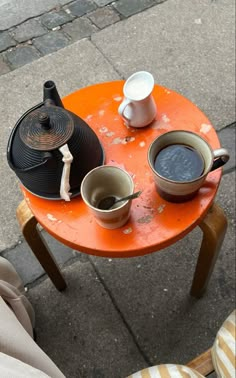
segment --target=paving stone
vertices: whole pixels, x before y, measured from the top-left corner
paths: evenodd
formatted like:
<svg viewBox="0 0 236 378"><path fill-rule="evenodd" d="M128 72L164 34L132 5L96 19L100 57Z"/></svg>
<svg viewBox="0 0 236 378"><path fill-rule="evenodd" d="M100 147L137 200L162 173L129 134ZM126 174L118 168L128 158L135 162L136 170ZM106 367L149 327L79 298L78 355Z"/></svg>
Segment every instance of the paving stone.
<svg viewBox="0 0 236 378"><path fill-rule="evenodd" d="M146 366L144 358L138 347L134 338L122 317L103 285L90 263L76 262L64 270L65 278L68 283L68 289L62 292L57 291L48 279L28 291L27 295L35 310L36 318L36 324L37 343L55 363L68 378L116 378L127 377L131 372L139 370Z"/></svg>
<svg viewBox="0 0 236 378"><path fill-rule="evenodd" d="M69 44L69 40L68 39L63 33L59 31L54 31L56 32L50 32L47 34L41 37L39 37L33 40L34 45L41 53L45 55L51 53L60 49L68 45Z"/></svg>
<svg viewBox="0 0 236 378"><path fill-rule="evenodd" d="M87 16L95 25L101 29L102 29L120 20L120 16L118 14L113 8L109 7L102 7L104 8L99 8L97 9L93 12L87 15Z"/></svg>
<svg viewBox="0 0 236 378"><path fill-rule="evenodd" d="M70 37L73 41L75 41L83 38L88 37L97 30L97 27L91 23L91 21L86 18L79 18L77 19L71 23L64 26L63 29Z"/></svg>
<svg viewBox="0 0 236 378"><path fill-rule="evenodd" d="M92 1L88 0L78 0L68 6L66 8L70 10L72 14L79 17L83 15L96 9L96 6Z"/></svg>
<svg viewBox="0 0 236 378"><path fill-rule="evenodd" d="M5 63L7 62L4 62L3 58L0 54L0 75L2 75L8 73L10 70L9 66Z"/></svg>
<svg viewBox="0 0 236 378"><path fill-rule="evenodd" d="M6 251L2 253L3 258L4 257L12 263L21 277L23 281L24 285L32 284L36 280L40 278L41 276L46 274L44 270L38 261L28 245L25 241L22 241L14 248ZM72 260L79 260L82 262L86 260L86 255L82 254L71 249L58 242L44 231L42 231L41 235L46 241L51 251L53 256L59 265L62 266Z"/></svg>
<svg viewBox="0 0 236 378"><path fill-rule="evenodd" d="M113 2L115 1L113 0L94 0L95 3L100 7L102 7L112 3Z"/></svg>
<svg viewBox="0 0 236 378"><path fill-rule="evenodd" d="M135 0L129 1L123 0L119 0L113 4L114 8L118 10L117 11L125 17L128 17L134 14L142 11L156 4L156 1L154 0Z"/></svg>
<svg viewBox="0 0 236 378"><path fill-rule="evenodd" d="M229 161L227 163L224 168L223 167L224 172L229 172L227 171L234 169L236 165L235 153L236 139L236 123L233 123L233 124L220 130L218 133L218 136L222 147L227 149L229 153L230 157Z"/></svg>
<svg viewBox="0 0 236 378"><path fill-rule="evenodd" d="M47 33L47 29L46 29L41 25L39 21L32 19L18 26L13 30L12 35L16 41L20 42L24 42L33 38L41 36Z"/></svg>
<svg viewBox="0 0 236 378"><path fill-rule="evenodd" d="M26 0L0 0L0 30L6 30L14 26L18 25L27 20L34 18L43 14L50 11L56 7L65 5L69 3L69 0L42 0L38 1Z"/></svg>
<svg viewBox="0 0 236 378"><path fill-rule="evenodd" d="M41 21L43 25L47 27L48 29L52 29L58 26L60 26L64 24L73 20L74 18L75 17L70 14L66 13L66 12L62 10L58 12L51 12L46 14L41 17Z"/></svg>
<svg viewBox="0 0 236 378"><path fill-rule="evenodd" d="M11 47L15 46L16 44L16 43L11 37L8 32L0 32L0 52L6 50Z"/></svg>
<svg viewBox="0 0 236 378"><path fill-rule="evenodd" d="M39 58L40 56L36 49L32 46L20 46L10 51L7 51L5 54L6 59L8 60L11 66L11 67L15 69L33 61Z"/></svg>

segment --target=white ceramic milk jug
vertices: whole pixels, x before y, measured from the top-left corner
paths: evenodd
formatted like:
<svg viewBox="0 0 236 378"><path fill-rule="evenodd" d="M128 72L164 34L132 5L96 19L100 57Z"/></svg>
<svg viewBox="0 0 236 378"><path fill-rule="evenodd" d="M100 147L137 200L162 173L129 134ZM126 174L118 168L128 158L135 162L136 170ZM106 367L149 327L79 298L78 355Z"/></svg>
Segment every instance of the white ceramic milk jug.
<svg viewBox="0 0 236 378"><path fill-rule="evenodd" d="M126 125L138 128L147 126L154 120L157 111L155 102L153 98L152 93L154 85L154 78L149 72L145 71L139 71L130 76L125 83L123 88L124 98L118 109L119 114L123 117Z"/></svg>

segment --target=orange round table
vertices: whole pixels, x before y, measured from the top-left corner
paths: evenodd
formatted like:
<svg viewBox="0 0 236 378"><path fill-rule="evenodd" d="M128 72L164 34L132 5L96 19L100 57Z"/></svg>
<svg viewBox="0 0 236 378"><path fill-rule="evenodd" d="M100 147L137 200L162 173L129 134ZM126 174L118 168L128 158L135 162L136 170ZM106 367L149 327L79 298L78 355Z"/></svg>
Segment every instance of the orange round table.
<svg viewBox="0 0 236 378"><path fill-rule="evenodd" d="M157 106L157 113L156 120L147 127L138 129L126 127L118 112L118 107L123 98L123 90L124 81L115 81L93 85L79 90L62 99L65 108L75 113L86 121L89 126L95 131L105 151L105 164L116 165L123 168L129 172L133 178L135 185L135 190L142 190L141 196L132 202L130 219L126 225L116 230L108 230L99 226L79 195L67 202L60 200L50 200L37 197L22 187L25 203L30 209L37 222L55 238L71 248L90 254L114 258L129 257L147 254L165 248L180 239L189 232L197 225L201 224L213 202L223 171L219 169L209 174L203 186L196 197L192 200L181 204L176 204L165 201L156 192L151 170L147 160L147 151L151 142L162 133L177 129L190 130L204 137L213 148L218 148L220 144L216 133L207 117L192 103L181 95L171 90L158 85L154 87L153 95Z"/></svg>

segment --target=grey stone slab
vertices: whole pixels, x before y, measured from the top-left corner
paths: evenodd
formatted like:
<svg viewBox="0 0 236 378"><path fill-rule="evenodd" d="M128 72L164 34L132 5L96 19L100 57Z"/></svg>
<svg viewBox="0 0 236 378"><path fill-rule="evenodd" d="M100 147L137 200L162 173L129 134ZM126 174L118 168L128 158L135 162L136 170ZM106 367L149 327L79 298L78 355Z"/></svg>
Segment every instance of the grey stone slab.
<svg viewBox="0 0 236 378"><path fill-rule="evenodd" d="M68 289L61 293L55 290L49 279L29 290L28 295L36 313L36 323L37 343L52 359L67 377L73 378L84 377L91 377L116 378L125 377L132 373L134 368L143 368L146 364L122 318L106 290L89 263L82 263L77 262L64 270L66 279L69 284Z"/></svg>
<svg viewBox="0 0 236 378"><path fill-rule="evenodd" d="M15 216L15 212L18 205L22 199L21 193L19 189L19 185L18 181L15 176L10 173L6 161L6 137L9 133L9 129L7 133L4 133L3 139L0 143L0 153L1 159L0 164L1 180L0 178L2 190L4 190L4 194L0 197L0 217L1 221L0 228L0 252L5 250L5 249L13 247L17 244L21 237L21 233L17 222ZM1 109L1 117L7 124L6 119L4 116L3 109ZM7 74L1 77L2 80ZM12 119L11 115L8 119Z"/></svg>
<svg viewBox="0 0 236 378"><path fill-rule="evenodd" d="M33 61L39 58L40 56L39 52L32 46L22 45L23 46L19 46L16 48L5 52L5 56L6 60L10 63L11 67L15 69L20 67Z"/></svg>
<svg viewBox="0 0 236 378"><path fill-rule="evenodd" d="M89 13L87 16L98 28L102 29L106 27L119 21L120 19L120 17L118 13L111 7L102 7L104 8L99 8L93 12Z"/></svg>
<svg viewBox="0 0 236 378"><path fill-rule="evenodd" d="M140 12L156 4L156 1L154 0L135 0L129 1L123 0L119 0L115 2L113 6L121 15L125 17L129 17L130 16Z"/></svg>
<svg viewBox="0 0 236 378"><path fill-rule="evenodd" d="M11 33L15 40L19 42L24 42L33 38L43 35L43 34L47 33L47 29L46 29L41 25L39 21L32 19L16 27Z"/></svg>
<svg viewBox="0 0 236 378"><path fill-rule="evenodd" d="M216 128L221 128L225 125L235 121L235 55L234 51L235 37L234 28L235 22L234 9L235 5L233 0L223 0L219 2L207 0L192 2L185 0L168 0L128 19L115 24L91 36L93 42L110 60L121 75L126 78L135 71L144 70L150 71L154 76L156 83L173 89L188 98L202 109Z"/></svg>
<svg viewBox="0 0 236 378"><path fill-rule="evenodd" d="M232 268L234 253L232 249L232 244L226 243L227 251L219 260L209 287L208 291L200 301L191 298L188 294L194 269L194 261L197 256L197 250L199 246L200 236L196 230L182 242L177 242L175 246L159 253L145 257L124 261L115 261L106 264L99 259L97 267L99 273L103 278L117 305L136 338L142 351L150 360L152 365L168 361L172 363L185 363L212 346L217 331L223 321L235 306L235 298L234 273ZM227 234L228 238L233 238L233 232L231 228L231 232Z"/></svg>
<svg viewBox="0 0 236 378"><path fill-rule="evenodd" d="M69 10L73 15L78 17L83 16L83 15L96 9L96 7L95 3L89 0L78 0L65 7L65 9L69 9Z"/></svg>
<svg viewBox="0 0 236 378"><path fill-rule="evenodd" d="M38 279L44 275L44 270L34 256L28 245L24 242L19 241L19 243L13 249L2 252L2 256L12 263L15 268L20 276L22 280L24 285L26 286L31 283Z"/></svg>
<svg viewBox="0 0 236 378"><path fill-rule="evenodd" d="M8 32L0 32L0 52L1 52L8 49L8 48L12 47L16 45L16 43L11 37Z"/></svg>
<svg viewBox="0 0 236 378"><path fill-rule="evenodd" d="M94 0L95 3L100 7L102 7L115 2L113 1L115 0Z"/></svg>
<svg viewBox="0 0 236 378"><path fill-rule="evenodd" d="M72 15L67 13L63 10L62 10L58 12L52 12L44 14L40 19L43 25L47 27L48 29L52 29L56 27L64 24L73 20L74 18Z"/></svg>
<svg viewBox="0 0 236 378"><path fill-rule="evenodd" d="M20 2L17 0L5 0L0 3L0 31L8 29L21 23L25 21L30 18L38 16L51 10L59 5L65 5L71 1L65 0L39 0L41 1L33 0L21 0Z"/></svg>
<svg viewBox="0 0 236 378"><path fill-rule="evenodd" d="M91 21L85 17L81 17L68 24L67 24L62 28L65 33L70 37L72 41L76 41L83 38L89 37L94 33L97 31L97 27L91 23Z"/></svg>
<svg viewBox="0 0 236 378"><path fill-rule="evenodd" d="M0 53L0 76L9 72L10 72L10 68L3 59L3 58Z"/></svg>
<svg viewBox="0 0 236 378"><path fill-rule="evenodd" d="M224 211L227 217L229 223L232 227L235 226L236 222L235 212L236 210L236 196L235 198L236 182L235 171L234 171L227 174L224 174L221 181L216 198L216 202L220 204ZM231 241L232 243L232 247L235 248L235 245L233 245L233 242L235 238L235 234Z"/></svg>
<svg viewBox="0 0 236 378"><path fill-rule="evenodd" d="M70 43L68 37L60 31L52 31L40 37L34 39L33 41L33 45L44 55L49 54L58 50L66 46Z"/></svg>
<svg viewBox="0 0 236 378"><path fill-rule="evenodd" d="M83 40L58 51L52 55L48 55L34 62L0 77L0 96L1 100L0 113L0 122L2 130L0 141L0 183L1 187L0 206L0 251L13 246L17 243L21 235L15 216L15 211L22 197L19 187L19 182L17 177L10 169L7 163L6 154L6 149L8 140L10 133L16 122L24 112L42 100L42 95L43 82L50 79L55 81L59 92L62 97L82 87L99 82L119 79L118 74L98 50L87 40Z"/></svg>
<svg viewBox="0 0 236 378"><path fill-rule="evenodd" d="M224 172L231 170L236 167L235 155L236 145L236 123L233 123L233 124L220 130L218 133L218 136L221 143L221 146L227 149L229 153L230 157L230 159L224 168Z"/></svg>
<svg viewBox="0 0 236 378"><path fill-rule="evenodd" d="M25 286L35 284L35 281L41 278L45 279L47 276L44 270L36 258L28 245L24 240L20 240L18 244L13 248L2 253L2 256L11 262L19 274ZM46 241L56 261L60 267L74 260L85 261L87 256L78 252L74 251L69 248L58 242L47 233L43 229L42 236Z"/></svg>
<svg viewBox="0 0 236 378"><path fill-rule="evenodd" d="M200 302L189 297L189 291L200 240L200 234L196 231L182 241L175 244L175 246L159 253L142 258L138 258L126 261L115 261L108 263L101 268L102 261L98 261L98 269L114 299L136 338L143 353L151 360L151 365L164 362L185 363L212 346L217 331L224 318L235 308L235 299L234 292L235 288L233 267L234 263L234 253L232 245L233 241L226 240L227 253L222 254L223 258L219 260L207 292ZM226 234L228 238L233 238L234 234L232 230Z"/></svg>

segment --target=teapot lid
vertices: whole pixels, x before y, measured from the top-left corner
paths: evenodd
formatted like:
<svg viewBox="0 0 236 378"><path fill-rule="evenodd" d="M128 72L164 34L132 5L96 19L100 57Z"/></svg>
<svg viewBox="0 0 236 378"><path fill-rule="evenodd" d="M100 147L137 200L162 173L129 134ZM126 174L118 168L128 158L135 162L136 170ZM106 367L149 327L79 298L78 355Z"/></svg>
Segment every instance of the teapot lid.
<svg viewBox="0 0 236 378"><path fill-rule="evenodd" d="M44 151L48 151L56 149L67 143L71 137L73 133L74 129L74 122L72 117L67 111L60 107L54 106L43 106L28 114L22 121L20 125L19 132L20 138L26 145L32 149L37 150Z"/></svg>

